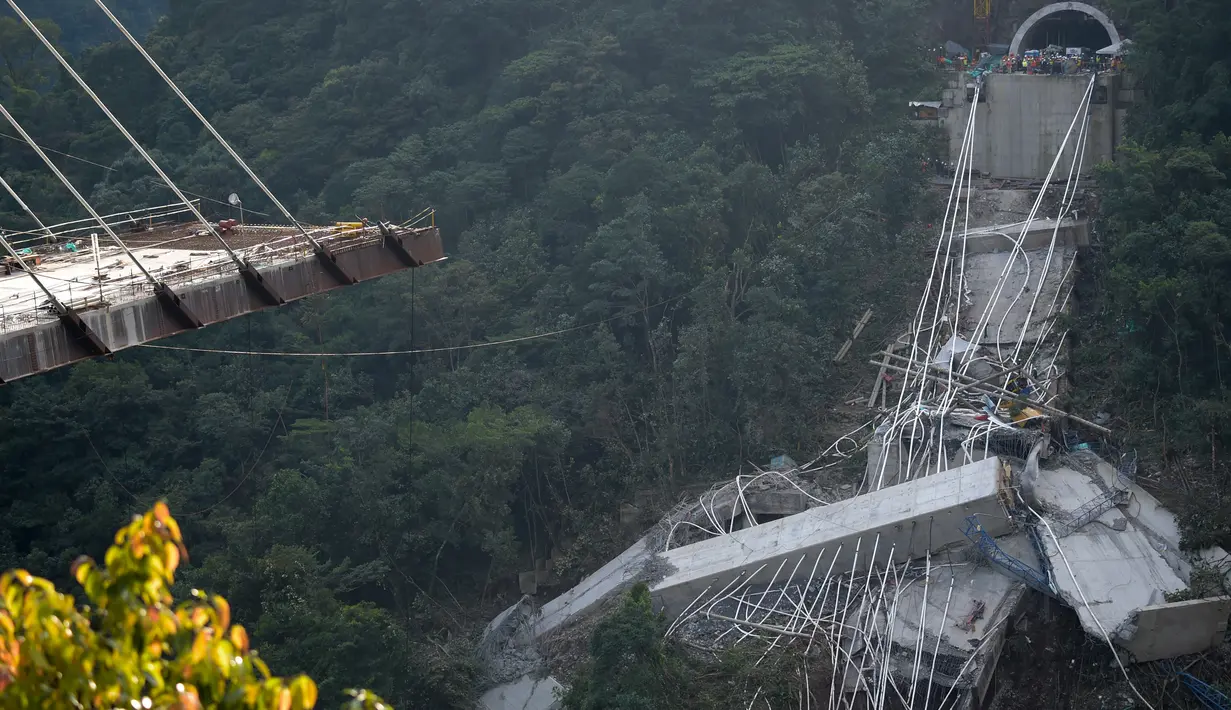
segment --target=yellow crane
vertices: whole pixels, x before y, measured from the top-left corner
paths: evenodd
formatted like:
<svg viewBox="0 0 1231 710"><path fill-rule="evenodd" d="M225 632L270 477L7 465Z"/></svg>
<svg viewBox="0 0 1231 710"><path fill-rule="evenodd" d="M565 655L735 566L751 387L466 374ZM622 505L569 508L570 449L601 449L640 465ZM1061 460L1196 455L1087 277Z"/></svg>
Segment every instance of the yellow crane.
<svg viewBox="0 0 1231 710"><path fill-rule="evenodd" d="M982 34L981 39L981 43L985 48L990 41L990 20L992 5L992 0L973 0L974 18L981 26Z"/></svg>

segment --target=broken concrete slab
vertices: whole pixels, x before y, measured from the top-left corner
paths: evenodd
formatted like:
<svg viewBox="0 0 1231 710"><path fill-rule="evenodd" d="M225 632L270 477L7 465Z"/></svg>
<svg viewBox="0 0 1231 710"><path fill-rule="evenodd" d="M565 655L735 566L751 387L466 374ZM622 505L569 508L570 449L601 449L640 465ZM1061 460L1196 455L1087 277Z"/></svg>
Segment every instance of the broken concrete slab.
<svg viewBox="0 0 1231 710"><path fill-rule="evenodd" d="M483 694L480 699L481 706L486 710L558 710L561 706L558 694L563 692L563 686L551 677L539 679L526 675L516 681L492 689Z"/></svg>
<svg viewBox="0 0 1231 710"><path fill-rule="evenodd" d="M1011 344L1021 340L1032 342L1039 339L1053 303L1061 303L1068 283L1064 277L1075 255L1075 249L1057 246L1052 255L1051 263L1040 286L1039 277L1047 260L1047 248L1024 251L1013 258L1011 252L996 252L968 255L965 266L966 290L971 302L962 308L961 327L963 333L974 333L982 326L980 345ZM997 288L1003 273L1004 285Z"/></svg>
<svg viewBox="0 0 1231 710"><path fill-rule="evenodd" d="M1189 580L1192 569L1192 560L1181 550L1182 538L1178 520L1157 498L1134 482L1127 486L1131 495L1125 511L1133 526L1151 538L1154 548L1158 550L1182 579ZM1119 481L1115 467L1090 451L1079 451L1068 455L1099 476L1106 486L1115 486ZM1224 584L1231 589L1231 555L1221 547L1216 546L1197 551L1196 559L1205 564L1224 571Z"/></svg>
<svg viewBox="0 0 1231 710"><path fill-rule="evenodd" d="M811 501L806 497L802 491L792 490L781 490L777 491L764 491L751 494L746 496L748 509L755 515L793 515L807 510Z"/></svg>
<svg viewBox="0 0 1231 710"><path fill-rule="evenodd" d="M537 651L533 636L533 623L536 613L532 598L526 594L517 602L493 619L483 631L476 653L483 662L486 684L499 684L506 683L537 670L543 663Z"/></svg>
<svg viewBox="0 0 1231 710"><path fill-rule="evenodd" d="M1132 653L1136 661L1143 662L1165 659L1202 652L1222 644L1231 614L1231 597L1221 596L1205 599L1168 603L1143 607L1137 612L1136 629L1129 641L1120 644Z"/></svg>
<svg viewBox="0 0 1231 710"><path fill-rule="evenodd" d="M660 560L668 575L650 587L656 606L673 619L708 588L718 589L742 577L747 584L767 583L787 560L822 557L825 564L846 572L888 562L891 549L894 561L913 559L956 542L964 542L964 518L976 514L985 515L985 526L993 536L1009 531L1009 521L1002 504L1002 468L999 458L990 458L960 468L928 476L758 526L661 553ZM879 551L877 560L871 560L874 549Z"/></svg>
<svg viewBox="0 0 1231 710"><path fill-rule="evenodd" d="M897 599L897 619L892 628L894 643L912 649L920 635L920 621L923 620L924 649L929 658L938 651L933 677L940 685L980 688L979 697L983 695L993 673L1007 626L1004 620L1016 613L1026 594L1026 585L988 566L956 561L943 563L934 571L926 592L927 611L922 616L920 606L925 598L924 585L916 579ZM1001 547L1026 560L1034 553L1025 535L1017 534L996 540ZM906 659L895 659L899 667L894 673L909 678L912 664ZM934 668L929 661L927 669L931 675ZM966 662L978 648L977 657ZM933 556L934 564L940 556Z"/></svg>
<svg viewBox="0 0 1231 710"><path fill-rule="evenodd" d="M1083 627L1095 637L1103 637L1099 625L1118 643L1128 641L1133 634L1132 620L1136 611L1144 607L1164 603L1166 594L1182 590L1188 587L1141 531L1130 527L1122 532L1094 524L1057 541L1045 533L1041 538L1054 572L1053 581L1062 600L1076 610ZM1083 594L1089 605L1081 599Z"/></svg>
<svg viewBox="0 0 1231 710"><path fill-rule="evenodd" d="M1047 510L1053 513L1062 524L1068 523L1072 514L1090 501L1105 495L1108 491L1100 483L1081 471L1063 466L1057 469L1041 470L1034 483L1033 491L1036 499ZM1100 524L1114 530L1121 531L1126 529L1126 521L1122 512L1113 507L1088 524ZM1062 536L1066 533L1057 528L1056 534Z"/></svg>

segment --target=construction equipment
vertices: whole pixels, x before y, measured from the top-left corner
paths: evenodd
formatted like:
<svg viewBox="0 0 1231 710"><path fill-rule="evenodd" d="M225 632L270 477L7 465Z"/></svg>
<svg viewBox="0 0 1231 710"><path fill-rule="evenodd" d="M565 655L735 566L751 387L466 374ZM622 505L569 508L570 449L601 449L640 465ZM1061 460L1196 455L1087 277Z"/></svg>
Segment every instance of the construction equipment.
<svg viewBox="0 0 1231 710"><path fill-rule="evenodd" d="M22 264L15 258L11 256L5 256L3 262L4 275L10 275L15 271L23 271ZM35 254L28 254L26 261L27 266L37 266L41 265L42 261L41 255Z"/></svg>
<svg viewBox="0 0 1231 710"><path fill-rule="evenodd" d="M974 18L979 27L981 33L979 46L986 48L990 41L991 34L990 21L992 6L992 0L973 0Z"/></svg>

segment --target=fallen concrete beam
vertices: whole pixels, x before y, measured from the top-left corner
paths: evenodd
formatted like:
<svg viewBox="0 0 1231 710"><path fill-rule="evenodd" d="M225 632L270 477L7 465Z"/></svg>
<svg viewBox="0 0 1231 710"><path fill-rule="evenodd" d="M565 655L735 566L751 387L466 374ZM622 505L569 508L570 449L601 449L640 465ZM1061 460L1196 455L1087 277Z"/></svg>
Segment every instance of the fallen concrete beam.
<svg viewBox="0 0 1231 710"><path fill-rule="evenodd" d="M1034 219L1023 236L1022 229L1024 222L971 229L966 235L954 234L951 249L959 255L964 243L966 255L1014 251L1017 240L1021 239L1021 249L1026 250L1048 249L1054 237L1057 249L1063 247L1072 249L1089 247L1089 230L1088 219L1068 217L1058 221L1054 219Z"/></svg>
<svg viewBox="0 0 1231 710"><path fill-rule="evenodd" d="M1105 525L1092 524L1075 533L1057 540L1047 533L1042 536L1043 544L1053 570L1056 589L1063 601L1076 610L1084 630L1097 638L1102 637L1102 628L1119 644L1129 641L1134 633L1132 618L1138 609L1162 603L1166 594L1180 591L1188 587L1152 545L1149 537L1131 525L1121 531ZM1118 515L1118 511L1111 511L1103 515L1108 518ZM1042 472L1041 480L1048 478L1048 472Z"/></svg>
<svg viewBox="0 0 1231 710"><path fill-rule="evenodd" d="M542 606L534 622L532 636L538 639L567 624L572 620L583 616L601 603L624 589L643 574L653 554L648 536L643 537L625 551L571 589Z"/></svg>
<svg viewBox="0 0 1231 710"><path fill-rule="evenodd" d="M708 588L715 592L744 575L748 584L769 583L780 566L807 557L807 564L798 565L801 570L811 570L817 556L843 573L865 570L872 561L873 548L877 549L876 565L912 559L954 543L964 542L963 521L968 515L983 515L986 529L995 536L1009 531L1010 525L1001 501L1002 463L995 457L823 507L662 553L658 560L669 573L650 587L656 605L673 619Z"/></svg>
<svg viewBox="0 0 1231 710"><path fill-rule="evenodd" d="M1137 611L1136 628L1130 640L1121 642L1122 646L1133 654L1135 661L1145 662L1172 658L1202 652L1222 644L1228 627L1228 618L1231 614L1231 597L1221 596L1211 598L1147 606Z"/></svg>

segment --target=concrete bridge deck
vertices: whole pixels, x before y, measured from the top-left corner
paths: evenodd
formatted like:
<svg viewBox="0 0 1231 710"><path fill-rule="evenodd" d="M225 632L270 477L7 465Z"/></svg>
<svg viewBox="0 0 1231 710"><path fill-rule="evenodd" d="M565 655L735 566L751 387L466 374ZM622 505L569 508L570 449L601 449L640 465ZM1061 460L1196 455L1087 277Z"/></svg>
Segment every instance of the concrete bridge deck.
<svg viewBox="0 0 1231 710"><path fill-rule="evenodd" d="M444 259L440 233L436 227L383 229L375 226L360 228L320 228L309 231L326 250L320 253L296 229L284 227L246 227L228 236L228 241L251 245L234 251L253 268L245 272L221 248L201 248L210 242L196 238L195 229L187 226L188 234L164 240L152 239L148 232L121 237L145 269L170 289L170 294L145 278L118 245L102 246L98 253L51 251L33 265L35 254L26 255L34 274L74 314L58 315L31 275L18 269L0 279L0 384L99 355L103 355L372 278Z"/></svg>

